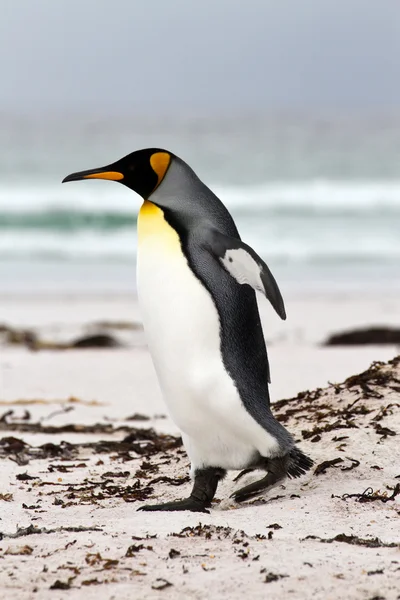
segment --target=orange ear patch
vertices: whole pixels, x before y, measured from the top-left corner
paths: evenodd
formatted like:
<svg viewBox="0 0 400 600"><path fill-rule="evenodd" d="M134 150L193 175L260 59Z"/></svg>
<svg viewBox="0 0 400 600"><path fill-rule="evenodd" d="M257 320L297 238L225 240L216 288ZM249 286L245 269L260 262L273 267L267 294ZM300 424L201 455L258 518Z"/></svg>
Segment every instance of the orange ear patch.
<svg viewBox="0 0 400 600"><path fill-rule="evenodd" d="M153 170L156 174L158 178L157 186L161 183L167 171L171 161L171 158L169 154L165 152L157 152L152 155L150 159L150 163Z"/></svg>

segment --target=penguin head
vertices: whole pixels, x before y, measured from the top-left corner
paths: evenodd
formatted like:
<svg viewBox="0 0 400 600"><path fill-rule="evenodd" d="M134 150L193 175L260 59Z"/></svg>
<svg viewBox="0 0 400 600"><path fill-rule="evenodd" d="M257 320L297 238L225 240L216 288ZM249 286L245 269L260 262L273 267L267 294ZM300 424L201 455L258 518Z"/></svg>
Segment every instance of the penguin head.
<svg viewBox="0 0 400 600"><path fill-rule="evenodd" d="M116 181L128 187L147 200L164 179L174 155L165 150L153 148L149 148L133 152L117 161L104 167L73 173L63 179L63 183L73 181L88 179L102 179Z"/></svg>

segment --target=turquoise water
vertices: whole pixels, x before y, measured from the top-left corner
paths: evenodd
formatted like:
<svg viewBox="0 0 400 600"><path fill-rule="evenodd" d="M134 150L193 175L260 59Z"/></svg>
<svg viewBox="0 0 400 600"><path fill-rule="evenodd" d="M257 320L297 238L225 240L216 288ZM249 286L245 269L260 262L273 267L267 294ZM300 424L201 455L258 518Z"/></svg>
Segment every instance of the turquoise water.
<svg viewBox="0 0 400 600"><path fill-rule="evenodd" d="M400 118L313 119L281 117L209 120L189 119L178 121L120 120L116 121L63 118L35 122L2 117L0 126L0 291L20 290L87 289L123 291L134 289L134 268L136 253L136 218L141 199L122 186L107 182L85 182L63 185L59 182L68 172L103 165L139 147L158 146L172 150L188 162L231 210L243 236L267 261L278 279L288 285L347 287L354 286L397 287L400 281Z"/></svg>

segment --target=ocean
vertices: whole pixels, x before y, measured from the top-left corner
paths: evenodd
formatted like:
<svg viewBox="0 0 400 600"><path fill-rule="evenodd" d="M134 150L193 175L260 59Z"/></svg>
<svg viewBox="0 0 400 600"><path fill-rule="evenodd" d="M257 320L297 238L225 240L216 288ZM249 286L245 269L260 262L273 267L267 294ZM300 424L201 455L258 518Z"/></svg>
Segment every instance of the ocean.
<svg viewBox="0 0 400 600"><path fill-rule="evenodd" d="M62 178L70 172L107 164L136 149L147 146L164 147L181 156L214 191L232 212L242 237L264 258L284 289L295 288L305 291L363 289L363 290L400 289L400 117L310 118L289 116L232 118L139 119L127 118L44 117L35 121L2 115L0 119L0 291L36 293L69 292L123 293L135 290L136 220L141 199L122 186L102 181L61 184Z"/></svg>

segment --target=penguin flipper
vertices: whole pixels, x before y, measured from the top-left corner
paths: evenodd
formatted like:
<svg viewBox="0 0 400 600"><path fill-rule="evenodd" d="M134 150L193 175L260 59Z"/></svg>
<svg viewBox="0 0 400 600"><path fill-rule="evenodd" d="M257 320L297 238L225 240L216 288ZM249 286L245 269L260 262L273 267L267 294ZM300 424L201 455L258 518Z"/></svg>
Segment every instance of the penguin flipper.
<svg viewBox="0 0 400 600"><path fill-rule="evenodd" d="M239 239L225 235L213 228L208 228L205 230L206 240L206 247L215 256L226 271L240 284L248 284L255 290L262 292L269 301L279 316L285 321L286 315L283 299L274 277L266 264L251 247L246 244Z"/></svg>

